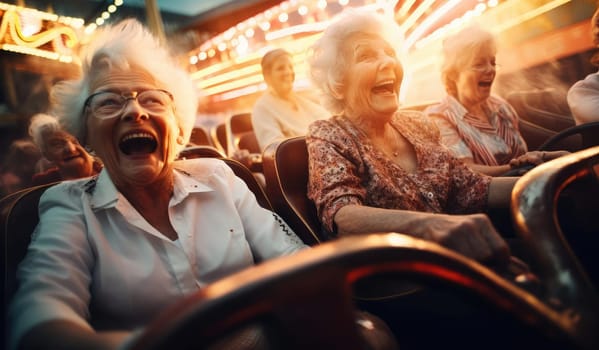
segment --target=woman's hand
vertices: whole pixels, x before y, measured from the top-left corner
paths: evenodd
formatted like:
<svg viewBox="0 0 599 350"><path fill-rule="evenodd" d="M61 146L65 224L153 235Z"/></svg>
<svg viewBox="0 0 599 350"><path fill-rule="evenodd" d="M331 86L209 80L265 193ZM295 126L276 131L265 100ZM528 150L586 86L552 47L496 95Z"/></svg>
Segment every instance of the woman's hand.
<svg viewBox="0 0 599 350"><path fill-rule="evenodd" d="M510 252L507 244L495 229L490 220L485 214L457 215L439 214L402 210L385 209L359 205L348 205L339 209L335 217L335 222L340 236L345 235L384 232L396 232L406 234L418 238L434 242L490 266L497 267L506 267L509 260Z"/></svg>
<svg viewBox="0 0 599 350"><path fill-rule="evenodd" d="M422 238L430 240L478 261L485 264L501 267L506 266L510 258L510 253L508 245L496 230L487 216L483 214L461 215L452 215L434 214L421 223L420 228ZM416 232L414 232L416 237L420 235Z"/></svg>
<svg viewBox="0 0 599 350"><path fill-rule="evenodd" d="M565 151L531 151L511 160L509 164L512 169L519 168L524 166L529 165L535 166L562 156L569 154L569 152Z"/></svg>

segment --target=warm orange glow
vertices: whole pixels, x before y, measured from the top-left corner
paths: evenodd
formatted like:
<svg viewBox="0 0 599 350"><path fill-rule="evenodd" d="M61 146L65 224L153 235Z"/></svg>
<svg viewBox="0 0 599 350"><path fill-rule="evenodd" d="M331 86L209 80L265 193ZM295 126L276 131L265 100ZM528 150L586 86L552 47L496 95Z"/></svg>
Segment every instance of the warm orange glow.
<svg viewBox="0 0 599 350"><path fill-rule="evenodd" d="M555 8L564 5L572 0L554 0L548 2L545 4L532 8L518 16L511 17L511 20L500 23L499 22L494 31L500 32L517 25L523 22L531 19L547 12Z"/></svg>
<svg viewBox="0 0 599 350"><path fill-rule="evenodd" d="M407 0L403 2L403 3L397 14L400 17L405 17L415 2L417 0Z"/></svg>
<svg viewBox="0 0 599 350"><path fill-rule="evenodd" d="M424 33L426 31L442 17L461 2L461 0L450 0L427 17L417 28L412 31L410 35L406 40L404 44L405 46L405 50L407 50L413 45L415 41L419 39Z"/></svg>
<svg viewBox="0 0 599 350"><path fill-rule="evenodd" d="M402 32L405 32L414 25L415 22L428 10L429 10L435 1L436 0L425 0L416 8L404 22L400 24L400 25Z"/></svg>
<svg viewBox="0 0 599 350"><path fill-rule="evenodd" d="M313 42L317 39L328 24L330 13L323 17L319 5L324 8L326 1L285 2L285 6L276 6L233 27L227 32L217 35L203 44L199 50L188 54L199 58L190 63L193 78L206 96L219 101L255 93L264 90L264 85L259 66L260 59L265 52L274 47L284 48L294 55L297 85L300 89L309 88L306 55ZM416 104L420 101L434 101L445 94L440 78L440 50L443 39L475 21L483 24L486 29L497 35L510 30L566 4L572 0L469 0L465 1L451 0L426 0L418 2L410 0L400 2L396 0L366 0L363 9L379 9L386 12L399 7L394 17L406 35L401 58L405 68L405 75L400 94L400 101L404 104ZM289 22L294 10L301 16L301 23L293 25L288 23L273 30L269 25L277 22L283 13ZM226 48L218 60L214 59L207 61L201 57L211 56L208 50L215 50L219 45ZM579 45L569 43L566 49L562 44L549 51L559 50L555 55L581 49ZM502 64L502 72L505 68L514 69L528 65L524 59L515 59L516 64ZM447 14L452 13L460 8L461 14L448 21ZM258 39L251 31L264 31L264 39ZM241 36L247 38L240 49ZM546 55L537 55L539 59L546 59ZM502 53L500 48L498 55L498 61ZM568 37L574 38L572 32Z"/></svg>
<svg viewBox="0 0 599 350"><path fill-rule="evenodd" d="M63 24L50 27L49 29L43 29L40 23L39 29L31 30L24 29L20 14L25 18L36 18L39 20L51 21L55 23L80 23L75 19L59 17L55 15L48 15L42 12L11 5L0 3L0 10L3 10L0 25L0 43L3 50L38 56L54 60L59 60L63 62L72 62L73 60L69 51L75 47L80 41L75 31L70 27ZM43 46L52 42L54 51L43 47Z"/></svg>

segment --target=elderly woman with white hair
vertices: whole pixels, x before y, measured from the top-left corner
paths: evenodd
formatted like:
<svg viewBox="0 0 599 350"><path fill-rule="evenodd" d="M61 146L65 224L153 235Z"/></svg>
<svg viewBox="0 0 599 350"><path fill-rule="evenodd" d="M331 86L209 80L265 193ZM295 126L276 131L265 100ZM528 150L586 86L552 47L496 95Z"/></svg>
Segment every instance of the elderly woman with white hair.
<svg viewBox="0 0 599 350"><path fill-rule="evenodd" d="M546 152L536 151L528 152L526 143L519 130L519 116L512 106L501 97L491 94L492 85L496 76L496 41L492 34L477 25L471 25L445 39L443 45L442 78L447 95L440 103L427 108L424 113L434 120L440 131L442 141L452 152L456 156L475 170L491 176L498 176L516 171L511 169L529 168L568 153L562 151Z"/></svg>
<svg viewBox="0 0 599 350"><path fill-rule="evenodd" d="M511 278L529 272L526 264L513 256L510 245L497 231L485 211L493 207L507 210L516 177L491 177L474 171L454 156L440 143L438 130L420 111L399 110L398 96L403 76L403 68L393 44L401 44L396 23L386 17L367 11L349 11L344 13L327 28L314 46L309 62L313 81L322 91L333 117L312 123L306 138L309 159L308 196L313 200L324 228L332 238L365 233L399 232L439 244L480 262ZM441 288L421 288L413 293L406 293L402 297L365 303L365 308L384 319L397 334L401 344L413 337L416 348L439 348L439 338L450 345L454 336L461 347L476 338L476 331L463 338L464 330L485 330L480 328L488 314Z"/></svg>
<svg viewBox="0 0 599 350"><path fill-rule="evenodd" d="M83 53L81 79L62 82L55 86L51 95L55 113L70 127L70 131L101 158L105 166L97 177L65 182L50 188L43 194L39 206L40 220L25 258L18 269L19 288L9 306L10 347L61 349L108 349L120 346L165 308L211 282L263 260L295 252L306 247L277 215L259 206L254 195L223 161L214 159L175 160L177 153L187 144L196 114L196 99L191 81L163 46L136 20L126 20L100 31Z"/></svg>
<svg viewBox="0 0 599 350"><path fill-rule="evenodd" d="M491 206L507 207L515 178L493 178L473 171L440 144L438 131L420 112L399 110L398 96L403 76L403 68L392 43L397 43L400 37L395 23L383 16L365 11L347 11L326 29L323 35L315 44L309 62L313 81L322 91L333 117L312 123L306 140L309 156L309 176L308 195L314 202L325 230L333 237L361 233L384 232L400 232L438 243L481 262L504 268L510 256L509 247L483 212Z"/></svg>
<svg viewBox="0 0 599 350"><path fill-rule="evenodd" d="M102 165L100 161L96 159L85 150L74 136L64 130L56 117L44 113L40 113L32 116L29 127L29 133L33 140L40 150L44 158L51 167L32 176L32 185L40 185L59 181L77 179L94 175L101 171Z"/></svg>

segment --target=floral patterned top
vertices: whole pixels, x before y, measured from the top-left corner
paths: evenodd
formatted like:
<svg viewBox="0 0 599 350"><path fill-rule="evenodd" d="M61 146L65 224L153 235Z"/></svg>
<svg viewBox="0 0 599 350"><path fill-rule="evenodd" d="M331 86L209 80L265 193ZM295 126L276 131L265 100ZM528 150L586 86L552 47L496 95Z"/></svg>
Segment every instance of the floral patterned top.
<svg viewBox="0 0 599 350"><path fill-rule="evenodd" d="M334 235L336 230L334 223L334 216L341 207L354 204L383 208L422 211L434 213L462 214L480 212L486 208L489 187L491 177L474 172L462 162L456 158L441 143L438 129L418 111L398 111L390 123L414 146L418 163L417 170L413 173L408 173L374 146L366 135L345 117L337 116L312 123L306 139L309 156L309 173L308 196L315 204L321 221L325 229Z"/></svg>

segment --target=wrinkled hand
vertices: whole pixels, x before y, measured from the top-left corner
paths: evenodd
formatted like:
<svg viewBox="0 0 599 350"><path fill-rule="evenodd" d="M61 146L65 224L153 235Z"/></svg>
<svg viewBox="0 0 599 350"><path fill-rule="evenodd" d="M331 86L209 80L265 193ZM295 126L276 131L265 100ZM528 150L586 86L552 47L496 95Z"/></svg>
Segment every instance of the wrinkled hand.
<svg viewBox="0 0 599 350"><path fill-rule="evenodd" d="M528 165L535 166L559 157L569 154L569 152L565 151L531 151L511 160L509 164L512 169L522 167Z"/></svg>
<svg viewBox="0 0 599 350"><path fill-rule="evenodd" d="M483 214L461 215L448 215L438 214L433 215L426 219L426 225L421 225L423 238L437 243L487 265L501 268L506 266L510 259L510 253L508 245L495 229L487 216Z"/></svg>

